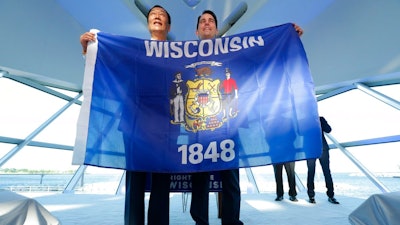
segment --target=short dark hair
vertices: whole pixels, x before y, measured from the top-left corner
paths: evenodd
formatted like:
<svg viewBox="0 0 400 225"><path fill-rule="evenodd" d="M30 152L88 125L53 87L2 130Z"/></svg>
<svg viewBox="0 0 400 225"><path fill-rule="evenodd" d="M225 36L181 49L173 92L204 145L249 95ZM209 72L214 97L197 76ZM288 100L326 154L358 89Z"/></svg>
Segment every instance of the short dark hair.
<svg viewBox="0 0 400 225"><path fill-rule="evenodd" d="M154 5L148 12L146 18L147 18L147 22L148 22L148 18L151 11L155 8L159 8L163 9L166 13L168 18L168 24L171 24L171 19L170 15L167 10L163 7L159 5Z"/></svg>
<svg viewBox="0 0 400 225"><path fill-rule="evenodd" d="M196 29L198 29L199 24L201 16L205 14L209 14L214 18L216 26L217 29L218 27L218 25L217 18L214 12L210 10L204 10L200 16L198 16L197 24Z"/></svg>

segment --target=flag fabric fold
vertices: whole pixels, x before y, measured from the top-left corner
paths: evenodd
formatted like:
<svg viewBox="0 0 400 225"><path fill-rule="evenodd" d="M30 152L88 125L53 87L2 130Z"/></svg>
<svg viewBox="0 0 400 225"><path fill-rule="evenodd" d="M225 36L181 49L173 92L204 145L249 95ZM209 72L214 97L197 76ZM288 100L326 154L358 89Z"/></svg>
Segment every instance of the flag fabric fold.
<svg viewBox="0 0 400 225"><path fill-rule="evenodd" d="M316 99L314 95L314 86L307 59L303 46L291 23L210 40L166 41L146 40L97 32L97 42L89 45L86 61L83 90L84 98L79 119L73 159L73 164L81 164L138 171L181 173L203 171L213 171L236 168L258 166L320 157L321 151L321 133Z"/></svg>

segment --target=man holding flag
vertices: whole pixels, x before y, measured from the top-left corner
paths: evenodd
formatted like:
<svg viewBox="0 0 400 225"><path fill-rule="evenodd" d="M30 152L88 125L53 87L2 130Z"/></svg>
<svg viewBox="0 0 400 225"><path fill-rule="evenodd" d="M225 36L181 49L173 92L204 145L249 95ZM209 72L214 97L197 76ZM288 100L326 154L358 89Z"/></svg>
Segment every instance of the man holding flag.
<svg viewBox="0 0 400 225"><path fill-rule="evenodd" d="M222 182L222 203L221 219L222 225L240 225L244 223L240 219L240 202L239 169L234 169L232 170L226 170L220 171L220 174ZM190 212L193 219L196 223L196 225L209 225L209 217L208 213L209 209L209 172L192 173L192 196ZM210 10L206 10L198 17L196 33L200 40L216 38L218 33L217 26L217 18L214 12ZM224 119L226 115L225 107L224 110ZM236 97L237 95L237 87L236 89Z"/></svg>
<svg viewBox="0 0 400 225"><path fill-rule="evenodd" d="M125 225L145 225L145 204L144 202L147 174L146 172L141 172L126 170L126 183L125 206L125 214L124 212ZM169 193L170 175L165 173L152 173L152 178L151 193L149 202L148 217L148 225L169 225ZM149 11L147 15L148 28L152 39L153 40L165 41L170 30L171 20L169 13L162 7L158 5L154 5ZM125 154L132 154L133 151L131 142L133 141L129 134L129 125L130 119L122 120L121 118L121 123L128 123L128 124L120 124L120 129L125 133L124 136ZM87 32L81 35L80 40L83 50L83 54L86 54L89 41L90 42L96 41L96 34L89 32ZM130 117L134 115L124 115Z"/></svg>
<svg viewBox="0 0 400 225"><path fill-rule="evenodd" d="M240 204L241 198L240 198L239 169L234 169L230 170L226 170L220 171L222 183L222 210L221 217L222 225L240 225L244 223L240 219ZM197 173L192 174L192 199L190 211L193 219L196 221L196 225L208 225L208 209L209 187L209 173L205 172ZM214 12L210 10L206 10L198 17L196 33L200 40L216 38L218 33L217 24L217 18ZM223 109L224 113L224 119L228 115L232 116L231 105L230 99L225 99L225 104L230 105ZM298 25L293 24L294 27L299 36L303 35L303 31ZM234 87L228 86L234 90L234 98L238 98L236 81L233 86ZM226 68L227 80L230 80L231 71ZM229 89L228 94L231 94L232 91ZM227 89L226 85L220 86Z"/></svg>

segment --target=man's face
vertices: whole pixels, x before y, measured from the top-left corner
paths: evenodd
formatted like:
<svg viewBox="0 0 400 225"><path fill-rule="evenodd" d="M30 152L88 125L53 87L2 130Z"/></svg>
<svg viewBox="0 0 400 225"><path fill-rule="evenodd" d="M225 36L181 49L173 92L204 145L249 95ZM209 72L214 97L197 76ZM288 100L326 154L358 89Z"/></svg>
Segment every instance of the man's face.
<svg viewBox="0 0 400 225"><path fill-rule="evenodd" d="M157 7L155 7L149 12L148 19L148 28L150 32L163 32L168 33L170 29L170 26L168 22L168 16L165 10L161 8Z"/></svg>
<svg viewBox="0 0 400 225"><path fill-rule="evenodd" d="M208 39L215 38L218 32L216 25L216 23L212 15L206 13L202 15L201 15L198 28L196 32L196 35L199 36L200 39Z"/></svg>

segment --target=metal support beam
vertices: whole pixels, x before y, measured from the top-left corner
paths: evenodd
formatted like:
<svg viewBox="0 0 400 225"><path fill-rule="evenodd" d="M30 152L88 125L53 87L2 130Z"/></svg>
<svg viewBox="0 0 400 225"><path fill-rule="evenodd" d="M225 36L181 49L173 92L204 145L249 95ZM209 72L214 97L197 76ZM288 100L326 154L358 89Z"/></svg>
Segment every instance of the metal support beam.
<svg viewBox="0 0 400 225"><path fill-rule="evenodd" d="M354 86L352 85L348 86L345 86L334 90L324 94L322 94L317 97L317 101L321 101L328 98L338 95L342 94L343 93L354 89Z"/></svg>
<svg viewBox="0 0 400 225"><path fill-rule="evenodd" d="M3 77L5 77L9 74L8 71L5 71L0 69L0 78Z"/></svg>
<svg viewBox="0 0 400 225"><path fill-rule="evenodd" d="M74 193L74 190L77 184L82 177L87 167L87 165L81 165L76 171L73 176L68 183L63 192L64 193Z"/></svg>
<svg viewBox="0 0 400 225"><path fill-rule="evenodd" d="M373 183L384 193L390 192L390 190L382 183L364 166L363 166L361 162L356 159L349 151L342 146L340 144L331 134L327 133L324 134L337 146L337 147L365 174L369 179L372 183Z"/></svg>
<svg viewBox="0 0 400 225"><path fill-rule="evenodd" d="M58 144L43 142L32 141L28 143L27 142L27 146L32 146L36 147L49 148L63 150L68 150L72 151L73 150L73 146L62 145ZM18 145L24 141L23 139L13 138L6 137L0 136L0 143L4 143Z"/></svg>
<svg viewBox="0 0 400 225"><path fill-rule="evenodd" d="M393 99L365 85L361 83L356 83L354 84L356 88L373 97L395 108L398 110L400 110L400 102Z"/></svg>
<svg viewBox="0 0 400 225"><path fill-rule="evenodd" d="M115 194L117 195L120 194L124 194L123 189L124 189L126 185L125 186L126 182L126 171L125 169L120 179L120 181L118 185L118 187ZM126 193L126 190L125 191Z"/></svg>
<svg viewBox="0 0 400 225"><path fill-rule="evenodd" d="M256 193L260 193L260 192L255 179L252 171L251 168L245 168L246 174L249 181L253 188L254 187L256 191Z"/></svg>
<svg viewBox="0 0 400 225"><path fill-rule="evenodd" d="M31 87L44 92L46 93L67 101L73 101L74 99L74 104L75 103L81 106L82 102L69 96L62 93L54 90L45 86L35 82L29 79L24 78L19 76L12 75L7 73L3 76L10 79L23 84Z"/></svg>
<svg viewBox="0 0 400 225"><path fill-rule="evenodd" d="M229 15L222 23L219 27L217 36L220 37L226 34L239 19L246 13L248 7L246 2L240 2L232 11Z"/></svg>
<svg viewBox="0 0 400 225"><path fill-rule="evenodd" d="M347 142L340 143L341 146L346 148L347 147L353 147L370 145L381 144L389 143L400 142L400 135L393 135L395 136L390 136L375 138L362 140ZM336 148L336 146L334 145L330 145L330 148Z"/></svg>
<svg viewBox="0 0 400 225"><path fill-rule="evenodd" d="M295 173L295 179L296 185L299 190L299 192L301 192L307 190L305 186L301 180L297 173Z"/></svg>
<svg viewBox="0 0 400 225"><path fill-rule="evenodd" d="M46 121L30 134L20 143L3 156L0 160L0 167L1 167L18 152L25 146L32 141L33 138L35 137L50 124L60 115L73 104L81 97L82 93L80 93L73 99L64 106Z"/></svg>

